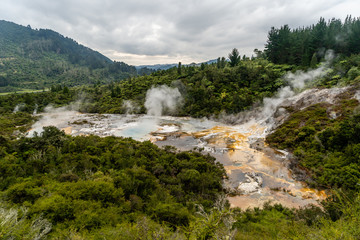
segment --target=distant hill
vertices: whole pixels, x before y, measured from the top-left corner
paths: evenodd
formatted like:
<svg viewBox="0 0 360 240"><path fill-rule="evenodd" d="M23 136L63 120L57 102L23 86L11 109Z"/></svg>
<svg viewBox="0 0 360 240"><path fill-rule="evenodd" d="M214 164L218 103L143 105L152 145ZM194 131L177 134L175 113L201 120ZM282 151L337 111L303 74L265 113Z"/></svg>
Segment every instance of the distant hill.
<svg viewBox="0 0 360 240"><path fill-rule="evenodd" d="M137 69L148 68L146 69L159 70L165 70L178 66L178 63L174 63L170 64L160 64L148 65L144 65L136 66Z"/></svg>
<svg viewBox="0 0 360 240"><path fill-rule="evenodd" d="M38 89L47 88L55 84L71 86L91 83L116 81L136 75L136 68L121 62L114 62L100 53L84 46L69 38L65 37L54 31L46 29L32 29L30 26L26 27L10 22L0 20L0 92L12 91L23 89Z"/></svg>
<svg viewBox="0 0 360 240"><path fill-rule="evenodd" d="M148 68L146 69L157 70L166 70L175 67L179 66L178 65L178 63L173 63L169 64L162 64L148 65L144 65L136 66L137 69ZM190 64L183 64L183 66L200 66L202 63L192 63ZM202 62L205 64L209 64L209 65L217 62L217 60L215 58L214 60L210 60L205 62Z"/></svg>

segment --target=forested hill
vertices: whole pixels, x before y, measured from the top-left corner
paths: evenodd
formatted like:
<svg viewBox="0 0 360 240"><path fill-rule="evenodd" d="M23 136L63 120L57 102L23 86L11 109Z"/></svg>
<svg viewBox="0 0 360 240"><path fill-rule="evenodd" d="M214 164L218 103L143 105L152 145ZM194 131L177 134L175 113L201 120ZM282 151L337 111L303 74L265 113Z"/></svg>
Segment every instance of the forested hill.
<svg viewBox="0 0 360 240"><path fill-rule="evenodd" d="M34 30L30 26L26 27L2 20L0 22L0 92L19 90L24 88L29 89L40 89L49 87L55 84L61 84L71 86L80 84L93 83L99 81L103 83L126 78L130 76L136 75L136 68L121 62L114 62L100 53L79 44L75 41L51 30L45 29Z"/></svg>
<svg viewBox="0 0 360 240"><path fill-rule="evenodd" d="M93 68L98 68L103 67L108 63L113 62L108 58L99 53L79 44L75 41L60 34L54 31L46 29L33 30L30 25L26 27L5 21L0 21L0 35L3 46L1 49L1 54L5 57L10 57L22 54L24 56L34 59L39 58L45 52L51 52L67 56L72 64L86 65L85 66L89 65ZM18 48L12 48L12 44L18 45ZM20 49L24 52L19 52Z"/></svg>

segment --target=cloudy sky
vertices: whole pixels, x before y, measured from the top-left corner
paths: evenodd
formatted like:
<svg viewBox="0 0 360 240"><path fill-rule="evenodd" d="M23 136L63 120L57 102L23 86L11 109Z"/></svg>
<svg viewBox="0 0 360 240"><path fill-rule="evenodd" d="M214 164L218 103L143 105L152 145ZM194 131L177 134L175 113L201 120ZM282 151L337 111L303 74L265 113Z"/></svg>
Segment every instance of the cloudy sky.
<svg viewBox="0 0 360 240"><path fill-rule="evenodd" d="M14 22L23 25L30 25L34 28L46 28L54 30L82 44L100 52L113 60L122 61L134 65L183 62L182 63L200 62L228 55L232 48L238 48L241 54L252 55L254 48L263 49L267 38L267 33L272 26L277 27L287 24L291 27L307 26L317 22L321 16L326 19L337 18L344 19L348 15L360 17L360 0L210 0L64 0L1 0L0 13L0 19Z"/></svg>

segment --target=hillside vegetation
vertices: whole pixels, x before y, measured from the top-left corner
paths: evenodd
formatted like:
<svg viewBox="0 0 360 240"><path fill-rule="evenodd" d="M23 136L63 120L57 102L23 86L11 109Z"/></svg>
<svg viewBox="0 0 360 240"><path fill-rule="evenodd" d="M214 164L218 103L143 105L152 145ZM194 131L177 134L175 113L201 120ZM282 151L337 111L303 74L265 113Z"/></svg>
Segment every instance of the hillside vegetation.
<svg viewBox="0 0 360 240"><path fill-rule="evenodd" d="M0 25L0 92L6 92L24 89L45 89L57 84L72 86L99 82L106 83L136 75L136 68L121 62L113 62L109 59L98 52L92 50L79 44L70 38L65 37L54 31L46 29L33 30L30 26L26 27L9 22L1 20Z"/></svg>
<svg viewBox="0 0 360 240"><path fill-rule="evenodd" d="M202 65L202 67L184 66L156 72L150 75L127 79L106 85L94 84L90 86L83 86L70 89L59 85L52 87L50 92L42 93L32 93L21 95L11 95L0 97L1 112L8 112L13 110L17 104L25 103L23 110L31 113L37 105L41 111L47 104L62 105L80 99L83 103L79 110L85 112L114 113L124 113L128 111L124 106L124 101L130 100L135 107L134 113L147 113L144 104L146 97L146 92L153 87L164 85L178 88L183 97L179 110L176 114L196 117L211 116L217 116L221 113L236 113L250 108L254 103L259 102L262 98L272 96L278 88L286 84L282 76L293 67L286 65L275 65L263 59L241 61L236 67L220 66L216 64L208 65Z"/></svg>
<svg viewBox="0 0 360 240"><path fill-rule="evenodd" d="M22 110L29 113L33 112L36 107L40 112L49 104L60 106L79 100L81 102L79 110L83 112L114 113L146 113L145 103L147 91L153 87L158 87L162 85L178 88L183 98L176 113L172 112L164 112L164 114L183 116L203 117L218 116L222 114L231 114L250 109L256 104L260 105L263 98L273 96L282 87L289 85L284 76L288 71L295 72L301 67L293 65L276 65L263 58L241 60L236 66L232 67L226 61L222 66L221 61L217 64L205 65L204 63L201 67L185 66L177 67L167 70L158 71L149 75L131 78L105 85L95 84L70 88L61 85L53 86L49 92L14 94L0 97L0 112L11 112L19 104L24 104ZM327 69L323 76L310 83L314 87L322 87L343 86L360 82L360 55L353 55L349 57L338 57L334 59L331 68ZM124 103L130 100L134 108L129 110Z"/></svg>

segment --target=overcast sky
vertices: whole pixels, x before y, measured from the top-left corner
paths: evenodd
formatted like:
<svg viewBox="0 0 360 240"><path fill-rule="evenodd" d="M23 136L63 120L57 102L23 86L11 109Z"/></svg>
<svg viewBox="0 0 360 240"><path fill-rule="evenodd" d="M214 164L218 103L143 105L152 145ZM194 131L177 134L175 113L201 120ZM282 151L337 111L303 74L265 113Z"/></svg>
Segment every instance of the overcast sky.
<svg viewBox="0 0 360 240"><path fill-rule="evenodd" d="M1 0L0 11L0 19L14 22L25 26L29 24L34 28L45 28L54 30L65 36L69 37L84 45L100 52L113 60L122 61L134 65L183 62L182 63L200 62L228 55L232 48L238 48L240 53L250 56L255 48L263 49L266 42L268 32L272 26L277 27L287 24L292 28L309 25L317 22L321 16L326 19L337 18L344 19L348 15L355 17L360 17L360 0L214 0L48 0Z"/></svg>

